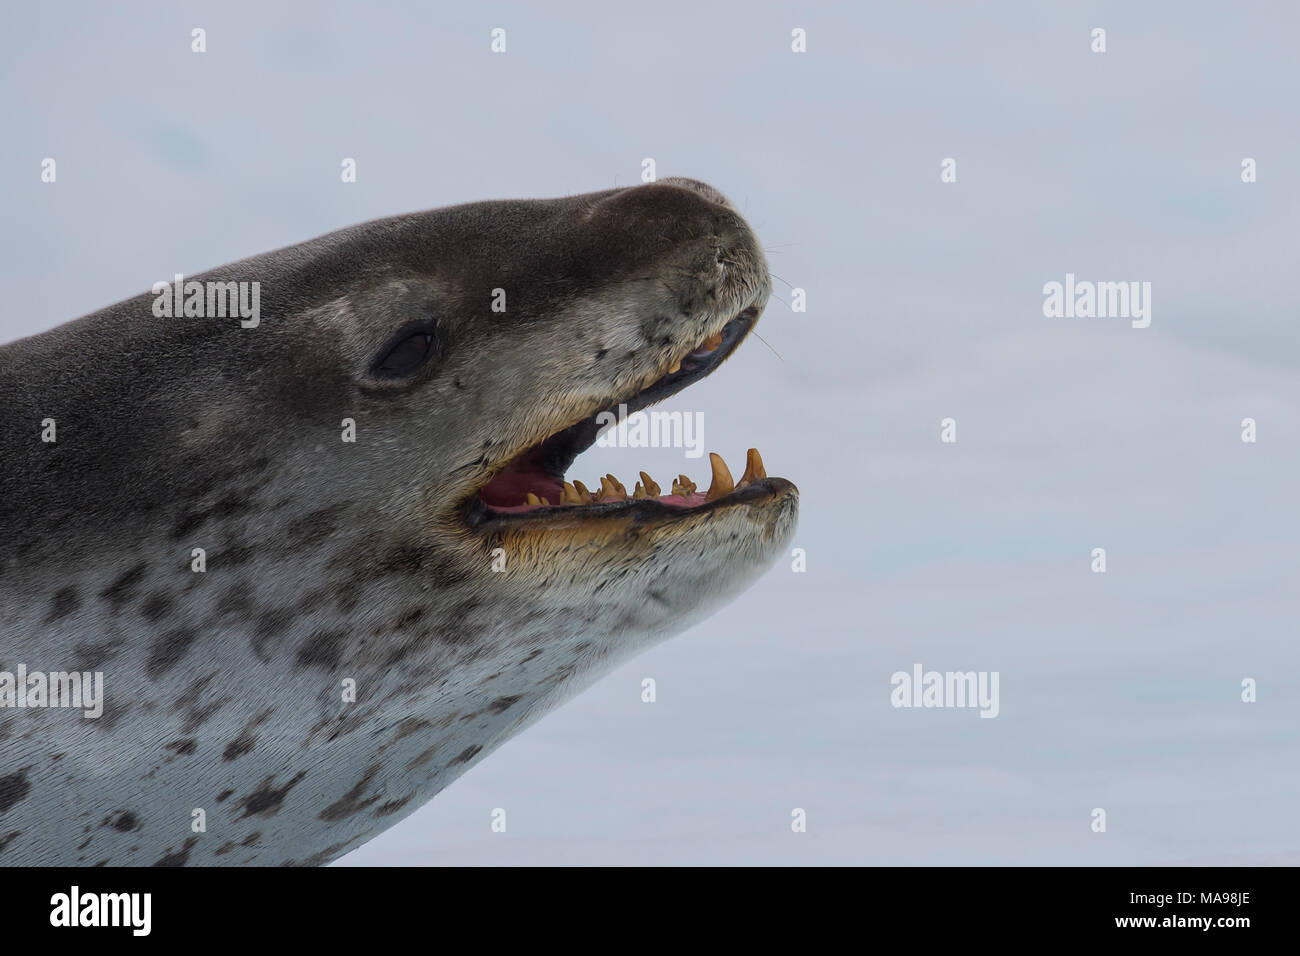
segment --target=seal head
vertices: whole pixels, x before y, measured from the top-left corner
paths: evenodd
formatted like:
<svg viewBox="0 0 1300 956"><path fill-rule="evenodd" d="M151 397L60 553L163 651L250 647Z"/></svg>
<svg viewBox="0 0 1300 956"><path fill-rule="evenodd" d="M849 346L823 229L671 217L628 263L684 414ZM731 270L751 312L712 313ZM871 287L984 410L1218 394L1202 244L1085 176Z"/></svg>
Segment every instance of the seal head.
<svg viewBox="0 0 1300 956"><path fill-rule="evenodd" d="M632 492L611 476L595 491L564 474L613 409L640 410L713 372L752 330L770 294L767 265L750 226L714 188L677 179L561 199L477 203L371 222L193 277L200 284L258 283L262 316L255 328L213 316L158 319L149 293L0 349L0 551L1 671L103 673L103 714L96 720L69 709L0 707L0 864L327 863L410 813L510 736L632 654L694 623L754 582L791 540L798 492L752 454L739 481L716 456L708 492L679 479L667 493L646 476ZM41 441L50 420L58 439Z"/></svg>

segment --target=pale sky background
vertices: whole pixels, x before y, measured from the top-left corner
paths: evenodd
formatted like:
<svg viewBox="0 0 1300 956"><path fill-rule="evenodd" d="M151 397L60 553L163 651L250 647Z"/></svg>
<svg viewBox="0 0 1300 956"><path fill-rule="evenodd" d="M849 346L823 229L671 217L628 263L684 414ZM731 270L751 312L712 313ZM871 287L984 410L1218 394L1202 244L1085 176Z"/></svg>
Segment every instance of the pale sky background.
<svg viewBox="0 0 1300 956"><path fill-rule="evenodd" d="M706 445L739 466L749 444L801 488L804 575L781 562L747 594L695 629L645 653L512 741L408 819L342 860L346 864L977 864L1300 863L1300 650L1297 646L1300 426L1295 284L1300 181L1298 6L1290 3L357 3L223 3L6 4L0 15L0 281L7 297L0 342L48 328L168 280L375 217L476 199L560 195L638 182L642 160L717 185L745 210L768 248L780 300L804 287L809 311L796 314L775 298L753 339L717 374L664 407L704 412ZM919 662L929 669L999 671L1001 714L891 708L889 675ZM1084 279L1152 282L1153 323L1143 331L1120 319L1044 319L1041 287L1069 271ZM687 472L702 481L707 466L677 450L608 449L585 454L574 475ZM339 183L341 157L358 159L359 183ZM58 185L39 182L44 156L58 160ZM508 53L489 53L490 30L507 29ZM957 159L958 183L939 183L942 158ZM1107 548L1109 572L1090 573L1092 548ZM207 29L208 53L189 52L193 26ZM939 442L942 418L958 420L958 443ZM489 831L493 807L508 809L508 833ZM658 702L640 702L640 679L656 678ZM1258 703L1239 701L1244 677L1259 681ZM1108 832L1090 832L1091 808L1107 809ZM1090 52L1091 28L1107 29L1107 53ZM1258 160L1258 183L1241 183L1242 158ZM790 832L793 807L807 809L808 833ZM1258 420L1258 443L1240 441L1242 418ZM808 53L790 52L792 28L807 30Z"/></svg>

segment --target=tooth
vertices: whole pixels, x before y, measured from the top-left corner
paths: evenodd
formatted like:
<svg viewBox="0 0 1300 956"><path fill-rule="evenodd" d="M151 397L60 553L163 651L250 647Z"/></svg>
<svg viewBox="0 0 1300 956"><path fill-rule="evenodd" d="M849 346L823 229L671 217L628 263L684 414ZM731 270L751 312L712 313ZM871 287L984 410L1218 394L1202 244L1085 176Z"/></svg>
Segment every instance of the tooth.
<svg viewBox="0 0 1300 956"><path fill-rule="evenodd" d="M533 492L528 492L526 498L526 504L535 506L543 503Z"/></svg>
<svg viewBox="0 0 1300 956"><path fill-rule="evenodd" d="M712 470L712 479L711 484L706 494L706 501L712 501L731 493L734 489L734 482L724 460L718 455L710 452L710 459Z"/></svg>
<svg viewBox="0 0 1300 956"><path fill-rule="evenodd" d="M742 487L766 476L761 456L756 448L750 448L747 453L746 468L744 474L736 487Z"/></svg>
<svg viewBox="0 0 1300 956"><path fill-rule="evenodd" d="M677 480L674 481L672 487L672 494L679 497L687 498L695 493L696 489L696 485L686 475L679 475Z"/></svg>
<svg viewBox="0 0 1300 956"><path fill-rule="evenodd" d="M669 369L668 374L674 374L680 369L681 365L681 361L680 359L675 362L675 364Z"/></svg>
<svg viewBox="0 0 1300 956"><path fill-rule="evenodd" d="M632 496L634 500L642 500L647 498L648 496L640 481L637 481L634 492Z"/></svg>
<svg viewBox="0 0 1300 956"><path fill-rule="evenodd" d="M597 502L614 501L622 501L626 500L626 489L611 475L607 475L601 479L601 490L597 498Z"/></svg>
<svg viewBox="0 0 1300 956"><path fill-rule="evenodd" d="M580 504L587 504L594 503L596 499L596 495L592 492L580 481L575 480L573 483L575 487L576 492L580 495L583 500L579 501Z"/></svg>
<svg viewBox="0 0 1300 956"><path fill-rule="evenodd" d="M579 493L573 483L569 482L565 482L561 499L562 504L575 504L579 505L587 503L584 496Z"/></svg>
<svg viewBox="0 0 1300 956"><path fill-rule="evenodd" d="M723 336L720 332L710 336L701 343L701 347L707 351L711 351L715 349L721 344Z"/></svg>
<svg viewBox="0 0 1300 956"><path fill-rule="evenodd" d="M639 473L644 485L647 497L656 498L660 496L661 492L660 486L652 480L644 470Z"/></svg>

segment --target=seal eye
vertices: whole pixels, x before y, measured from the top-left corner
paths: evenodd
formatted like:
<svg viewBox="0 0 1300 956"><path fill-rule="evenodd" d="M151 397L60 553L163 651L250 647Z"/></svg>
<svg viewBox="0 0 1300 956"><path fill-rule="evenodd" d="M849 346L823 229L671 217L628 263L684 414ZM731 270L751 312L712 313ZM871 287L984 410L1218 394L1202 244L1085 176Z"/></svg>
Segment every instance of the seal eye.
<svg viewBox="0 0 1300 956"><path fill-rule="evenodd" d="M419 368L433 352L434 340L433 328L418 327L406 329L400 332L385 346L372 366L372 373L385 377L396 377L410 374Z"/></svg>

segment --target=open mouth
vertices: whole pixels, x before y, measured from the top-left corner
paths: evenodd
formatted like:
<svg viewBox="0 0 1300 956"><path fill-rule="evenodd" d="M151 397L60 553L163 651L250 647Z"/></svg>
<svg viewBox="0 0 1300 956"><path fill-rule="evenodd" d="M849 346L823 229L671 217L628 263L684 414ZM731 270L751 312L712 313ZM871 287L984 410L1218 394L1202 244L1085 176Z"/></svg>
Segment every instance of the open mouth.
<svg viewBox="0 0 1300 956"><path fill-rule="evenodd" d="M594 443L606 418L600 412L552 435L514 457L470 501L468 517L471 524L514 517L545 518L563 514L566 519L627 509L679 512L746 498L745 490L767 479L758 450L749 449L743 474L736 480L721 457L710 452L711 473L709 487L701 488L683 474L661 485L642 470L630 488L611 474L600 479L598 486L590 487L579 480L566 480L565 473L576 457ZM633 395L610 402L610 413L625 405L628 415L670 396L712 373L735 349L755 324L760 310L753 305L732 318L721 330L706 338L651 385Z"/></svg>

